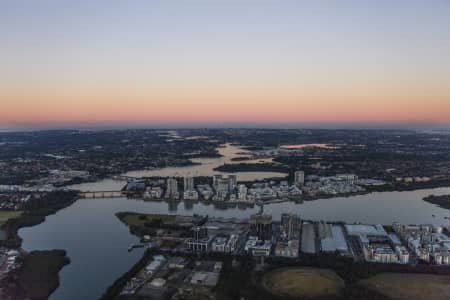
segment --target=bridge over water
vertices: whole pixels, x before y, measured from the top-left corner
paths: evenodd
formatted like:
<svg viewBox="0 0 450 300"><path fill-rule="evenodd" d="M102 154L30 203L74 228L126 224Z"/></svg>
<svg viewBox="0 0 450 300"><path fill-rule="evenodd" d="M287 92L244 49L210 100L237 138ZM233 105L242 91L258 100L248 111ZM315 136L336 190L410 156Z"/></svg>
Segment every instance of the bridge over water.
<svg viewBox="0 0 450 300"><path fill-rule="evenodd" d="M106 191L80 191L78 192L81 198L111 198L126 197L128 193L126 191L116 190L108 190Z"/></svg>

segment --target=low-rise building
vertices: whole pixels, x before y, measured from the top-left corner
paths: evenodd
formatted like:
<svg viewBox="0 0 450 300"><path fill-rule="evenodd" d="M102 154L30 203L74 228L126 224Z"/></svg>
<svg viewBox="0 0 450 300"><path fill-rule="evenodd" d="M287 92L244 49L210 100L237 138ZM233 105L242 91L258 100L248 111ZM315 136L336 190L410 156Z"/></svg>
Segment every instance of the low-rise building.
<svg viewBox="0 0 450 300"><path fill-rule="evenodd" d="M400 263L405 264L409 263L409 253L405 246L397 246L399 245L395 246L395 250L398 257Z"/></svg>
<svg viewBox="0 0 450 300"><path fill-rule="evenodd" d="M244 250L248 253L254 256L269 256L271 252L272 244L270 241L266 240L260 240L255 236L250 236L245 245Z"/></svg>
<svg viewBox="0 0 450 300"><path fill-rule="evenodd" d="M295 258L299 256L299 240L290 240L286 242L283 241L277 242L275 249L275 254L276 256L285 257Z"/></svg>
<svg viewBox="0 0 450 300"><path fill-rule="evenodd" d="M144 199L161 199L163 194L163 190L162 188L158 186L159 187L147 187L146 191L144 194Z"/></svg>
<svg viewBox="0 0 450 300"><path fill-rule="evenodd" d="M216 252L218 252L231 253L236 251L238 239L238 235L233 234L229 236L227 235L219 235L215 237L212 241L211 246L211 251Z"/></svg>

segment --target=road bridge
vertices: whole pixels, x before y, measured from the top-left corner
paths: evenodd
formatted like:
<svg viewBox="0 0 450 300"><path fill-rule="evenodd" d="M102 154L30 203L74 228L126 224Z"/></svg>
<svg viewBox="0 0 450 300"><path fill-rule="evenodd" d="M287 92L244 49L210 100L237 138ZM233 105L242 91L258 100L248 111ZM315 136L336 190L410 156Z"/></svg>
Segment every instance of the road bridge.
<svg viewBox="0 0 450 300"><path fill-rule="evenodd" d="M112 198L125 197L127 196L127 192L119 190L108 190L106 191L79 191L79 194L81 198Z"/></svg>

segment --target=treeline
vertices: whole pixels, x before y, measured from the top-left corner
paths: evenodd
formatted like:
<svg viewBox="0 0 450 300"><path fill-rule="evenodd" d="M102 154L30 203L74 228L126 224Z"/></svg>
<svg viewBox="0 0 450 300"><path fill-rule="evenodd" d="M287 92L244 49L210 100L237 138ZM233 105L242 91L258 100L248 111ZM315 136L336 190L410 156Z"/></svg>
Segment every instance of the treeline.
<svg viewBox="0 0 450 300"><path fill-rule="evenodd" d="M26 212L32 215L41 215L50 212L55 212L71 203L77 199L78 195L77 191L54 191L42 195L36 196L31 197L29 201L24 206Z"/></svg>
<svg viewBox="0 0 450 300"><path fill-rule="evenodd" d="M36 300L43 299L48 299L49 295L59 286L59 280L58 273L64 266L70 263L70 259L66 255L65 250L48 250L44 251L33 251L24 255L19 258L22 263L20 267L0 279L0 286L2 286L0 293L0 299L9 300L19 300L32 299Z"/></svg>
<svg viewBox="0 0 450 300"><path fill-rule="evenodd" d="M423 198L424 201L437 205L443 208L450 209L450 195L444 195L438 196L434 195L430 195L428 196Z"/></svg>
<svg viewBox="0 0 450 300"><path fill-rule="evenodd" d="M145 235L155 236L157 232L158 229L164 229L177 231L181 231L179 235L181 237L185 238L192 237L193 235L191 231L185 227L178 226L174 225L164 225L160 226L156 225L155 220L151 221L144 222L144 226L134 225L129 225L129 229L131 234L141 237Z"/></svg>
<svg viewBox="0 0 450 300"><path fill-rule="evenodd" d="M238 163L234 164L225 164L214 168L215 171L228 172L281 172L285 173L290 171L290 168L283 166L273 164L269 163Z"/></svg>
<svg viewBox="0 0 450 300"><path fill-rule="evenodd" d="M20 228L34 226L43 222L44 222L46 216L56 213L60 209L64 208L72 204L78 197L78 193L73 191L55 191L40 195L39 197L33 196L25 205L25 209L20 217L8 220L3 226L6 233L6 238L4 241L0 241L0 244L8 247L20 247L21 243L21 239L18 235L18 231Z"/></svg>

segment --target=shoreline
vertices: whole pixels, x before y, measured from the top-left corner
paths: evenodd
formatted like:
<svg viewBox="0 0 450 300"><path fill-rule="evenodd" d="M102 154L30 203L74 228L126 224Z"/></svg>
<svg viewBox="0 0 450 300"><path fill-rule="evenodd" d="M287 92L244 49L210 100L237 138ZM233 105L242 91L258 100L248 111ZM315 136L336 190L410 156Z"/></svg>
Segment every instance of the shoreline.
<svg viewBox="0 0 450 300"><path fill-rule="evenodd" d="M70 260L67 256L65 250L53 249L55 250L38 250L23 254L21 258L22 264L18 269L10 272L6 277L2 278L1 283L5 285L5 290L0 291L0 298L7 300L24 300L28 299L41 300L47 299L60 285L59 273L63 267L70 264Z"/></svg>
<svg viewBox="0 0 450 300"><path fill-rule="evenodd" d="M58 288L60 283L59 274L63 267L70 264L70 259L67 255L66 251L61 249L35 250L28 252L21 248L22 244L22 239L19 235L19 230L22 228L35 226L45 222L47 216L57 213L60 210L70 206L78 200L78 193L71 193L63 196L67 197L62 203L49 203L46 208L30 209L23 212L19 217L8 220L2 227L6 235L5 240L0 242L0 245L10 249L19 249L21 255L22 265L16 270L9 273L1 281L8 283L9 290L6 293L14 295L12 299L46 299ZM58 199L60 195L57 193L53 195Z"/></svg>
<svg viewBox="0 0 450 300"><path fill-rule="evenodd" d="M64 202L50 205L47 207L36 209L34 210L24 211L19 217L8 220L2 227L6 234L6 239L0 243L0 245L13 248L20 248L22 243L22 239L18 233L21 228L30 227L38 225L45 222L47 216L52 215L56 213L60 210L70 206L74 203L79 199L78 193L74 193L71 198Z"/></svg>
<svg viewBox="0 0 450 300"><path fill-rule="evenodd" d="M435 205L444 209L450 210L450 194L438 196L432 194L428 196L423 198L424 199L422 200Z"/></svg>
<svg viewBox="0 0 450 300"><path fill-rule="evenodd" d="M297 203L301 203L305 201L312 201L325 199L342 198L347 198L362 195L366 195L374 193L395 192L403 192L432 189L441 188L450 188L450 182L445 181L441 183L423 184L412 186L408 186L396 187L391 185L387 185L375 187L366 187L367 190L353 193L336 194L324 195L324 194L312 196L307 196L303 195L298 197L284 199L275 198L267 200L261 200L253 202L243 201L224 201L210 200L170 199L147 199L142 196L125 197L129 199L134 199L141 200L145 202L164 202L168 203L173 202L201 203L205 205L221 205L225 206L243 205L252 207L256 205L268 205L276 203L292 202Z"/></svg>

